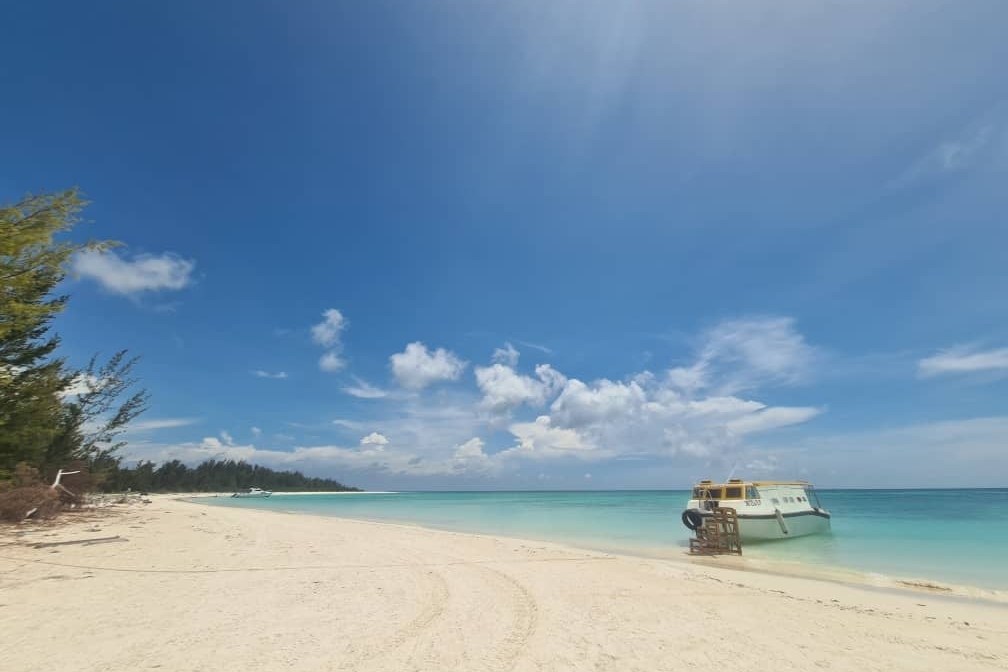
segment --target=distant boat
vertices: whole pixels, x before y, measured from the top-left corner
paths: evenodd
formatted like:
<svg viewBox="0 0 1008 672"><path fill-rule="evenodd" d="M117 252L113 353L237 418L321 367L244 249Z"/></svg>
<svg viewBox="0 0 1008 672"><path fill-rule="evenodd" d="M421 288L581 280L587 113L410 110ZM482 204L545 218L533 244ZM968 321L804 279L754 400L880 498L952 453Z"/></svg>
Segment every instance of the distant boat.
<svg viewBox="0 0 1008 672"><path fill-rule="evenodd" d="M715 483L704 479L694 486L691 497L682 516L682 523L693 532L703 526L703 521L718 508L734 508L737 513L739 535L742 541L758 541L784 539L829 532L831 513L821 506L813 486L806 482L760 481L745 482L739 479L731 479L726 483Z"/></svg>
<svg viewBox="0 0 1008 672"><path fill-rule="evenodd" d="M264 490L257 487L249 487L246 491L236 492L231 496L235 498L259 498L270 497L273 493L270 491Z"/></svg>

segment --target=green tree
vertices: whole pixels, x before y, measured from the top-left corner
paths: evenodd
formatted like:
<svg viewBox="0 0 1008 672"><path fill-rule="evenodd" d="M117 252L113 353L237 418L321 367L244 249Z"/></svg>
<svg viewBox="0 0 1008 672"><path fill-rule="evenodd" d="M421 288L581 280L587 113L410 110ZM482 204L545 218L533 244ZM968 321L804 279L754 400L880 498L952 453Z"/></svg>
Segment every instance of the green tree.
<svg viewBox="0 0 1008 672"><path fill-rule="evenodd" d="M28 196L13 205L0 207L0 479L9 478L18 462L44 470L63 460L86 460L94 464L109 460L119 445L115 440L128 422L146 407L146 392L135 393L118 407L115 401L134 383L131 373L135 360L127 359L124 352L118 353L106 364L97 368L94 359L84 371L71 371L56 353L61 339L51 332L51 321L66 305L68 297L55 292L65 275L67 265L75 253L85 249L104 249L113 243L79 243L57 240L57 236L72 229L79 221L85 203L76 189L58 193ZM67 395L81 384L85 385L80 394Z"/></svg>
<svg viewBox="0 0 1008 672"><path fill-rule="evenodd" d="M116 352L104 365L97 365L97 357L92 357L88 365L74 375L72 387L64 400L58 434L46 453L45 464L50 467L57 467L70 461L79 460L86 462L92 474L98 475L112 468L118 463L116 452L126 444L118 439L131 421L146 410L149 396L145 389L133 392L123 401L119 401L137 382L131 373L139 358L127 358L127 350Z"/></svg>

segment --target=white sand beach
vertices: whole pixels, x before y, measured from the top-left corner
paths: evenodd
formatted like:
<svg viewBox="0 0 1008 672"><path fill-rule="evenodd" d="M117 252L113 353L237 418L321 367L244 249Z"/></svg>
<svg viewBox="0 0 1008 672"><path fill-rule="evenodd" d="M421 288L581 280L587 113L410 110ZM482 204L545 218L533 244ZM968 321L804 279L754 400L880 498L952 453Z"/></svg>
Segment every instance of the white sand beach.
<svg viewBox="0 0 1008 672"><path fill-rule="evenodd" d="M428 530L415 527L200 505L158 495L151 504L97 512L57 524L0 530L0 667L6 672L58 670L485 670L706 670L728 668L752 670L1003 670L1008 668L1008 607L1003 603L956 599L922 590L894 592L824 581L707 566L689 562L624 557L542 543ZM104 540L90 544L57 544L85 539Z"/></svg>

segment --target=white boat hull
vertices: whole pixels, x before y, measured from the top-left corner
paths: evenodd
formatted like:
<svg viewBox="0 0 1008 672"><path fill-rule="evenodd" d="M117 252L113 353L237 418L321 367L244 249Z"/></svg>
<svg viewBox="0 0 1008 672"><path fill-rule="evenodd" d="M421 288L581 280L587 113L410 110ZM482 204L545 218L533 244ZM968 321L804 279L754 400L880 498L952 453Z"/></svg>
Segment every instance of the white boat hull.
<svg viewBox="0 0 1008 672"><path fill-rule="evenodd" d="M805 511L778 515L774 514L737 514L740 541L745 542L779 540L830 532L830 518L828 513L815 511ZM711 516L710 512L693 509L704 518Z"/></svg>
<svg viewBox="0 0 1008 672"><path fill-rule="evenodd" d="M830 520L828 516L813 512L792 514L783 514L779 521L777 516L767 517L747 517L742 515L738 516L740 537L743 542L777 540L830 532Z"/></svg>

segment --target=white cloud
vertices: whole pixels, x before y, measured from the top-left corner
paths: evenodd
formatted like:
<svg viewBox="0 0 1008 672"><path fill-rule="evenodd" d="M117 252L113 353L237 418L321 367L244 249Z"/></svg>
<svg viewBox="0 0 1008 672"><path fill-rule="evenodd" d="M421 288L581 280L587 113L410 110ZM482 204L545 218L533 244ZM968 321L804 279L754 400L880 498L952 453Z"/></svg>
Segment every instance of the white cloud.
<svg viewBox="0 0 1008 672"><path fill-rule="evenodd" d="M500 459L522 458L539 460L540 459L573 458L589 460L612 456L612 451L603 450L593 443L591 439L575 429L553 426L550 416L538 416L534 422L515 423L509 426L509 431L516 437L517 445L499 453Z"/></svg>
<svg viewBox="0 0 1008 672"><path fill-rule="evenodd" d="M389 397L389 391L376 387L355 376L354 377L356 384L342 388L345 393L358 398L369 399L379 399Z"/></svg>
<svg viewBox="0 0 1008 672"><path fill-rule="evenodd" d="M701 388L714 386L720 394L731 394L763 386L800 384L809 380L819 354L796 329L793 318L773 317L730 320L723 321L703 335L698 361L687 369L675 369L670 375L683 378L692 385Z"/></svg>
<svg viewBox="0 0 1008 672"><path fill-rule="evenodd" d="M132 421L128 426L129 432L136 432L155 431L160 429L175 428L193 425L200 421L195 418L150 418Z"/></svg>
<svg viewBox="0 0 1008 672"><path fill-rule="evenodd" d="M233 437L226 431L221 430L220 435L221 439L225 445L231 446L235 445Z"/></svg>
<svg viewBox="0 0 1008 672"><path fill-rule="evenodd" d="M497 467L493 461L484 451L484 442L477 436L455 447L450 466L455 473L469 473L484 474L495 472Z"/></svg>
<svg viewBox="0 0 1008 672"><path fill-rule="evenodd" d="M786 426L803 423L813 418L821 413L821 409L810 407L774 407L747 414L726 423L726 427L735 435L742 435L770 430Z"/></svg>
<svg viewBox="0 0 1008 672"><path fill-rule="evenodd" d="M281 371L273 373L263 370L253 370L253 375L257 377L269 379L286 379L289 375L285 372Z"/></svg>
<svg viewBox="0 0 1008 672"><path fill-rule="evenodd" d="M101 381L95 376L85 374L81 374L73 378L68 386L59 393L59 396L63 398L74 397L91 393L99 390ZM10 367L17 369L18 367Z"/></svg>
<svg viewBox="0 0 1008 672"><path fill-rule="evenodd" d="M373 446L379 449L389 444L389 440L385 436L377 432L373 432L360 440L360 446Z"/></svg>
<svg viewBox="0 0 1008 672"><path fill-rule="evenodd" d="M332 373L343 369L346 365L346 360L340 357L343 348L341 337L348 323L339 309L331 308L322 312L323 321L311 327L311 334L314 342L328 349L319 359L319 367L322 371Z"/></svg>
<svg viewBox="0 0 1008 672"><path fill-rule="evenodd" d="M481 405L484 409L497 414L506 413L524 404L536 407L542 405L566 383L566 378L548 365L540 365L535 368L537 379L518 374L512 367L501 363L495 363L488 367L476 367L474 372L478 387L483 395Z"/></svg>
<svg viewBox="0 0 1008 672"><path fill-rule="evenodd" d="M253 460L265 465L341 474L345 471L387 479L420 479L431 476L479 478L502 475L518 478L528 462L591 463L617 459L630 463L644 459L659 460L681 469L698 469L712 465L723 467L769 459L765 452L753 454L748 442L762 433L806 422L822 411L812 406L775 407L733 392L760 383L778 385L801 381L810 376L816 352L795 331L790 320L728 321L708 331L696 349L694 359L664 373L640 372L621 380L568 378L547 364L537 366L533 374L524 375L508 364L520 359L514 347L499 348L493 364L474 369L478 394L453 387L423 393L434 381L458 379L466 364L446 349L430 350L420 343L412 343L390 358L392 370L403 389L383 390L358 378L343 391L360 398L383 399L385 403L371 407L373 415L328 421L321 426L300 425L299 431L351 430L358 437L348 445L303 444L292 450L261 450L251 446L238 446L224 433L225 441L211 437L198 443L179 444L181 454L204 456L220 455ZM489 453L482 434L495 432L502 424L513 441ZM531 411L536 417L511 417ZM565 475L580 479L583 470Z"/></svg>
<svg viewBox="0 0 1008 672"><path fill-rule="evenodd" d="M502 364L511 368L516 368L520 354L510 343L505 343L505 347L495 349L492 358L492 362Z"/></svg>
<svg viewBox="0 0 1008 672"><path fill-rule="evenodd" d="M82 277L93 279L109 291L124 295L137 295L148 291L171 290L179 290L191 284L195 262L167 253L159 255L138 255L130 260L124 259L112 250L102 252L91 250L86 250L75 255L72 266L73 271Z"/></svg>
<svg viewBox="0 0 1008 672"><path fill-rule="evenodd" d="M918 364L918 372L921 377L932 377L945 374L959 374L990 371L1003 371L1008 370L1008 348L995 349L983 351L965 346L960 346L920 360Z"/></svg>
<svg viewBox="0 0 1008 672"><path fill-rule="evenodd" d="M986 166L995 166L1004 158L997 155L1007 145L1008 133L1003 122L988 114L962 128L951 137L933 147L890 184L893 187L910 187L933 181L947 175L961 173Z"/></svg>
<svg viewBox="0 0 1008 672"><path fill-rule="evenodd" d="M262 430L258 427L254 426L250 428L251 435L252 433L253 438L259 438L262 434Z"/></svg>
<svg viewBox="0 0 1008 672"><path fill-rule="evenodd" d="M311 334L314 341L318 344L327 348L331 348L340 344L341 334L348 324L340 310L334 308L323 311L323 321L311 327Z"/></svg>
<svg viewBox="0 0 1008 672"><path fill-rule="evenodd" d="M442 348L430 352L422 342L414 342L407 345L404 352L391 355L390 360L393 374L403 388L416 391L440 381L457 380L467 364L453 353Z"/></svg>
<svg viewBox="0 0 1008 672"><path fill-rule="evenodd" d="M544 353L548 355L553 355L554 351L548 347L543 345L531 342L519 340L518 339L517 343L524 346Z"/></svg>
<svg viewBox="0 0 1008 672"><path fill-rule="evenodd" d="M338 356L335 352L330 351L323 354L320 358L318 364L321 371L328 372L336 372L342 370L346 365L346 361Z"/></svg>
<svg viewBox="0 0 1008 672"><path fill-rule="evenodd" d="M797 446L790 447L778 441L774 441L774 448L788 450L788 457L779 461L789 470L777 475L793 477L795 465L804 463L814 467L817 481L825 481L827 476L831 486L893 487L1002 487L1008 468L1008 453L1005 449L1005 438L1008 434L1008 416L991 416L931 422L902 426L808 435L802 437ZM871 464L871 469L865 470L864 464Z"/></svg>
<svg viewBox="0 0 1008 672"><path fill-rule="evenodd" d="M723 459L742 448L742 437L808 421L820 413L821 409L809 407L770 407L757 401L721 393L696 399L694 377L687 377L689 384L683 385L683 377L670 376L659 378L648 372L643 372L626 381L599 380L589 384L577 379L569 379L550 407L550 414L539 418L533 427L519 423L510 428L518 444L512 454L545 457L559 457L572 454L574 446L590 450L576 454L589 459L614 456L675 456L695 460ZM742 365L749 373L756 368L747 359ZM732 372L720 371L721 380L728 378ZM708 348L700 355L713 361ZM777 380L780 366L770 368ZM695 365L679 371L697 370ZM546 450L536 450L545 444Z"/></svg>
<svg viewBox="0 0 1008 672"><path fill-rule="evenodd" d="M613 382L605 379L598 381L590 387L578 379L571 379L567 383L560 395L553 403L551 409L552 415L565 426L574 427L583 427L622 418L630 419L641 414L646 398L645 392L637 382L633 381L628 384Z"/></svg>
<svg viewBox="0 0 1008 672"><path fill-rule="evenodd" d="M363 429L365 425L361 422L343 419L336 419L332 421L332 424L342 428L355 431Z"/></svg>

